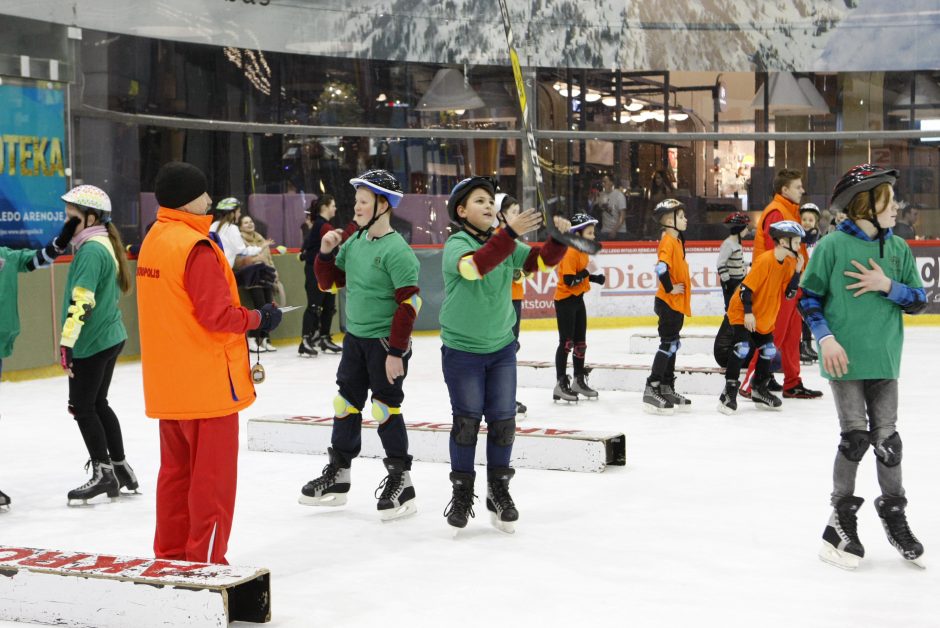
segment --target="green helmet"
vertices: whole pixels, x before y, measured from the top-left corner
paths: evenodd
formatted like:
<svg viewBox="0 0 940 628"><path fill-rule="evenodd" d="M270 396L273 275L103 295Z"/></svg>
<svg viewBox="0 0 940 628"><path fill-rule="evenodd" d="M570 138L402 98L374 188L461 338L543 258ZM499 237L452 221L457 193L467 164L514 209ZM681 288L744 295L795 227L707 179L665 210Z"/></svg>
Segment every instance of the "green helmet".
<svg viewBox="0 0 940 628"><path fill-rule="evenodd" d="M215 209L222 212L233 211L241 207L241 203L237 199L233 197L228 197L219 201L216 206Z"/></svg>

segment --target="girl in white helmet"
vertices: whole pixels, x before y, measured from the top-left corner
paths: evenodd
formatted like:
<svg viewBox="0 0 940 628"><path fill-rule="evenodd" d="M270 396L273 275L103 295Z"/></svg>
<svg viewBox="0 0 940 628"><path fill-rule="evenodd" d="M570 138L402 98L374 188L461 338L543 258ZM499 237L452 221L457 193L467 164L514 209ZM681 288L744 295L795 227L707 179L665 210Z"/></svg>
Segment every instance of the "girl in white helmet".
<svg viewBox="0 0 940 628"><path fill-rule="evenodd" d="M124 346L127 336L118 303L121 296L130 290L131 278L121 238L111 219L111 201L104 191L94 186L81 185L64 194L67 220L79 219L71 242L76 251L69 269L63 301L63 326L60 344L60 364L69 376L69 410L78 425L88 451L92 476L86 483L68 493L68 501L86 501L105 492L112 499L119 496L122 487L135 492L138 486L137 478L126 460L120 424L107 399L115 363Z"/></svg>

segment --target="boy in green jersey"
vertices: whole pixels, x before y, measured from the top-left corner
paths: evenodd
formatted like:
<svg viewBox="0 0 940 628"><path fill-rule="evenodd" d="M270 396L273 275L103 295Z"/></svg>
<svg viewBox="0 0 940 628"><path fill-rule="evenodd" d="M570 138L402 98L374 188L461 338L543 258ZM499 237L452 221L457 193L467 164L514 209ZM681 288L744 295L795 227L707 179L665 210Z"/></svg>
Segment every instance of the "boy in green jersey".
<svg viewBox="0 0 940 628"><path fill-rule="evenodd" d="M377 507L383 520L395 519L415 513L415 492L410 476L412 458L408 453L408 440L401 409L404 396L402 387L411 353L410 336L421 305L418 286L419 262L408 244L390 225L391 211L404 197L398 182L387 170L372 170L349 181L356 189L355 218L360 230L341 245L344 231L337 229L323 235L314 268L320 290L334 292L343 285L347 288L346 308L347 326L337 378L339 392L334 401L335 415L328 463L320 476L303 486L299 503L316 506L337 506L345 504L350 485L350 461L360 454L362 414L370 388L372 392L371 416L379 425L377 430L387 456L383 461L389 475L381 483Z"/></svg>
<svg viewBox="0 0 940 628"><path fill-rule="evenodd" d="M515 431L516 399L516 342L513 332L515 319L510 288L515 268L527 273L555 266L565 254L566 246L550 238L543 247L529 246L516 240L521 236L538 228L542 221L540 213L533 209L522 211L511 209L505 212L505 227L494 231L496 185L489 177L469 177L455 186L448 201L449 218L460 228L445 243L443 256L444 300L440 314L443 370L451 401L453 420L450 442L452 498L445 512L448 523L456 529L464 528L472 515L475 451L481 420L485 417L487 424L487 507L497 528L510 533L519 515L507 488L514 473L510 460ZM559 231L566 233L571 226L567 220L556 217L554 223Z"/></svg>
<svg viewBox="0 0 940 628"><path fill-rule="evenodd" d="M912 252L904 240L891 234L898 213L893 187L899 172L865 164L849 170L834 187L830 209L845 212L847 217L832 234L819 241L802 279L801 311L818 342L822 375L829 380L840 423L841 439L834 464L832 502L834 509L824 533L820 558L842 568L855 569L865 552L858 536L856 514L864 499L854 496L857 467L870 445L874 448L877 475L882 494L874 503L890 542L906 560L917 561L924 549L908 527L905 512L907 501L901 475L902 442L897 431L898 383L903 337L902 313L915 314L926 309L926 298Z"/></svg>

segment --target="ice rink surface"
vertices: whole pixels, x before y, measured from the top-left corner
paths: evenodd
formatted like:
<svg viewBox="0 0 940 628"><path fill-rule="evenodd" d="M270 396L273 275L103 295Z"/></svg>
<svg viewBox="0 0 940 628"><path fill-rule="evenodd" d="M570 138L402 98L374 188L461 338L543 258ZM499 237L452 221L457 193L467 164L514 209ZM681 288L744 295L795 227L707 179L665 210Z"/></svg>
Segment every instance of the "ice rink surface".
<svg viewBox="0 0 940 628"><path fill-rule="evenodd" d="M911 527L926 547L927 571L905 563L887 542L872 504L878 493L872 453L863 461L856 492L867 500L859 515L859 532L867 553L858 572L846 572L820 562L816 555L828 516L832 464L839 435L830 392L815 367L803 367L806 385L826 391L822 400L785 400L782 413L759 411L746 399L735 417L714 410L723 382L717 378L714 396L693 396L693 413L665 417L643 414L639 393L602 392L599 401L553 405L550 389L521 389L517 397L530 408L523 425L625 432L628 465L597 474L519 469L511 488L521 516L514 536L492 529L482 500L467 530L455 541L442 515L451 493L446 464L414 463L418 515L384 525L377 517L373 492L385 473L379 459L356 460L349 504L340 510L297 505L300 486L320 472L326 457L246 451L244 425L248 418L269 414L330 414L338 355L301 360L290 346L261 356L268 375L256 403L242 414L238 501L228 555L229 562L272 570L273 626L639 626L934 627L940 625L940 557L940 498L940 425L937 420L937 356L940 351L940 329L909 326L902 368L899 420ZM0 487L13 498L13 509L0 515L0 544L151 557L155 480L159 464L158 423L144 416L139 362L116 369L109 399L122 421L128 458L141 481L143 495L84 508L66 508L66 492L84 482L86 454L77 427L66 412L67 386L63 377L0 386ZM450 420L449 403L440 368L439 338L416 337L403 411L407 421ZM630 329L588 331L588 362L649 363L653 356L628 354ZM552 360L557 339L554 332L523 332L521 359ZM679 353L679 364L711 365L711 357ZM476 495L485 496L484 475L479 467Z"/></svg>

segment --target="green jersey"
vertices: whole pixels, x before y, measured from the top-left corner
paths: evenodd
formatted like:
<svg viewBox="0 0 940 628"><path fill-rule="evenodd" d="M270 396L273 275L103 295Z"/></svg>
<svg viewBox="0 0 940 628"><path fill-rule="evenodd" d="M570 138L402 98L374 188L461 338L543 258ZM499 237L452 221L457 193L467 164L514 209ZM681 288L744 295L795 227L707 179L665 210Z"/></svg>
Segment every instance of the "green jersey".
<svg viewBox="0 0 940 628"><path fill-rule="evenodd" d="M844 275L845 271L858 271L851 262L855 260L870 269L869 259L874 260L891 280L919 289L922 285L914 257L908 244L901 237L893 236L884 242L884 258L879 258L879 241L867 241L839 230L828 235L817 244L801 280L802 287L822 297L824 317L837 342L845 349L849 362L847 374L839 379L827 372L820 361L821 374L828 379L852 380L873 379L896 379L899 375L904 332L901 308L879 291L869 292L856 297L854 290L847 290L846 286L855 283L856 279Z"/></svg>
<svg viewBox="0 0 940 628"><path fill-rule="evenodd" d="M36 255L36 251L31 249L12 249L0 246L0 292L0 359L8 357L12 354L14 342L20 332L20 323L18 313L18 273L27 272L27 264Z"/></svg>
<svg viewBox="0 0 940 628"><path fill-rule="evenodd" d="M82 327L78 338L73 348L73 357L78 358L86 358L114 346L128 338L118 304L121 294L117 279L117 264L109 242L105 243L107 238L87 240L79 249L72 260L68 273L62 307L62 322L67 318L74 288L81 287L94 293L95 305Z"/></svg>
<svg viewBox="0 0 940 628"><path fill-rule="evenodd" d="M342 245L336 258L336 266L346 274L346 324L348 332L360 338L385 338L390 335L393 317L398 305L394 295L397 289L418 285L419 263L414 253L401 235L394 231L376 239L369 239L366 234L352 236Z"/></svg>
<svg viewBox="0 0 940 628"><path fill-rule="evenodd" d="M482 244L465 232L461 231L451 236L445 244L443 255L444 299L439 318L443 344L451 348L472 353L482 354L493 353L516 341L512 331L516 315L511 300L511 286L514 269L522 268L531 248L527 245L518 241L512 254L479 280L468 280L461 275L458 267L459 259L481 248Z"/></svg>

